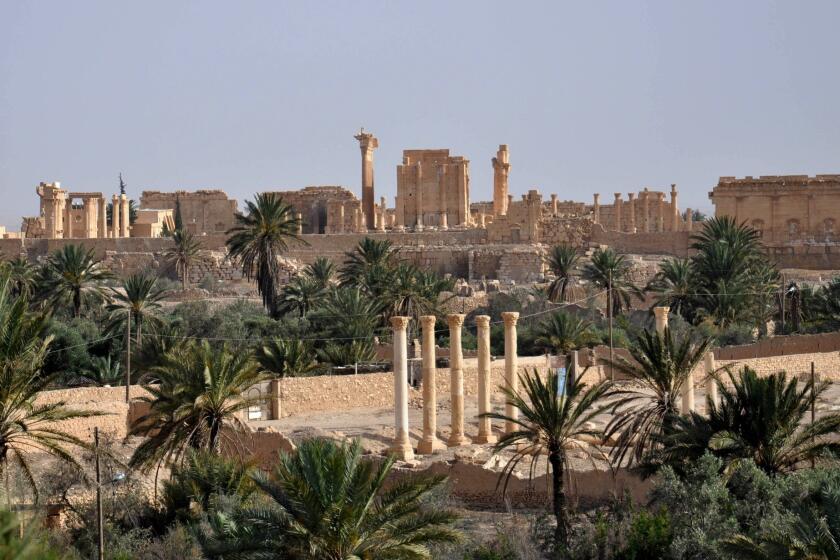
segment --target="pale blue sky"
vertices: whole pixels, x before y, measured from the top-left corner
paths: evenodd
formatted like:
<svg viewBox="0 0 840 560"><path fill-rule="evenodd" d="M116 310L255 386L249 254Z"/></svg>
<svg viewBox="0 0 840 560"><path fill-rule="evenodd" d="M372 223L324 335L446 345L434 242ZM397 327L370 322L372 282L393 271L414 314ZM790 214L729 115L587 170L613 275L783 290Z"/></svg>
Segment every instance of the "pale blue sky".
<svg viewBox="0 0 840 560"><path fill-rule="evenodd" d="M359 192L359 151L353 135L361 125L381 138L376 157L377 196L395 194L395 169L404 148L449 148L471 160L472 200L489 199L492 187L490 159L501 142L511 146L511 189L516 196L533 188L588 202L596 191L608 202L614 193L678 183L682 206L710 208L707 193L721 175L840 172L840 43L837 36L840 2L678 2L400 2L394 1L224 2L0 1L0 193L0 223L18 230L21 215L37 213L36 183L57 180L73 190L115 191L120 170L136 198L142 189L221 188L240 200L262 189L339 183Z"/></svg>

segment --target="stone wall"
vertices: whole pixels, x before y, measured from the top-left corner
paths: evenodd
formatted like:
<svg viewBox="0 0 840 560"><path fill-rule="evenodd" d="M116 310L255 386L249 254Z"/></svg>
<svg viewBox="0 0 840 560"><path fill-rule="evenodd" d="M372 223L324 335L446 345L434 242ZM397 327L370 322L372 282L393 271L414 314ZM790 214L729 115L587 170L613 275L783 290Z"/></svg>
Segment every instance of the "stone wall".
<svg viewBox="0 0 840 560"><path fill-rule="evenodd" d="M153 191L143 191L140 198L140 209L172 210L174 216L178 207L182 223L187 230L196 235L223 234L234 225L234 217L237 211L237 201L229 198L225 192L220 190L199 190L194 192L182 191L169 192Z"/></svg>
<svg viewBox="0 0 840 560"><path fill-rule="evenodd" d="M646 254L665 254L675 256L684 257L689 255L690 238L692 233L686 231L674 232L660 232L638 233L633 234L604 230L602 226L593 225L590 243L609 246L621 253Z"/></svg>

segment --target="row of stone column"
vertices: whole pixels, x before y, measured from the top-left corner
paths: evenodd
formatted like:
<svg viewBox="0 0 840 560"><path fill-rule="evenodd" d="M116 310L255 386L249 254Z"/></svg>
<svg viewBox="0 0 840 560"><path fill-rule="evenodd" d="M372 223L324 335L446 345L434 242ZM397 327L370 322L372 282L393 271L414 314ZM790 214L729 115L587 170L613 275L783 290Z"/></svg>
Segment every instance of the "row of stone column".
<svg viewBox="0 0 840 560"><path fill-rule="evenodd" d="M437 409L435 327L436 318L432 316L420 316L422 335L423 434L417 448L418 454L432 454L445 448L470 444L470 439L465 436L464 421L464 396L463 357L461 337L465 314L451 314L447 316L450 344L450 381L451 423L450 436L445 445L437 436ZM393 359L395 392L395 436L391 450L400 460L410 460L415 456L409 437L407 359L407 335L408 317L391 317L393 332ZM491 411L490 395L491 391L490 316L482 315L476 317L478 348L478 434L472 439L473 443L495 443L497 439L493 433L490 419L480 416ZM515 312L507 312L502 314L505 326L505 385L515 390L517 385L517 364L516 325L519 314ZM509 403L505 408L506 415L515 418L518 411ZM505 432L514 431L515 425L511 422L506 422Z"/></svg>

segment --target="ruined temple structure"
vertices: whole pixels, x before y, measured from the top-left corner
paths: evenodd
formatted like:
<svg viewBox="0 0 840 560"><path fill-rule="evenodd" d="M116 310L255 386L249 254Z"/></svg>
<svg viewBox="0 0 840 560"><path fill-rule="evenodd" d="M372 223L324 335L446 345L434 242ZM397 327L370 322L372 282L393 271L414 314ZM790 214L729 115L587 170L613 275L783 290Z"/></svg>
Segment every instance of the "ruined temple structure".
<svg viewBox="0 0 840 560"><path fill-rule="evenodd" d="M811 176L803 175L745 177L741 180L734 177L721 177L709 196L715 207L715 216L733 216L739 223L745 222L759 231L765 244L796 243L829 243L837 241L837 225L840 218L840 174Z"/></svg>
<svg viewBox="0 0 840 560"><path fill-rule="evenodd" d="M150 191L143 191L140 200L140 210L171 210L174 214L179 213L181 222L186 230L195 235L223 234L234 225L234 216L237 211L237 201L228 197L224 191L218 190L199 190L190 192L182 190L172 192Z"/></svg>
<svg viewBox="0 0 840 560"><path fill-rule="evenodd" d="M310 186L297 190L271 191L292 207L302 222L301 234L354 233L367 231L366 223L363 214L363 203L349 190L341 186Z"/></svg>
<svg viewBox="0 0 840 560"><path fill-rule="evenodd" d="M469 161L461 156L451 156L448 149L432 149L430 150L404 150L402 164L397 166L396 227L399 230L410 229L421 231L428 226L433 226L443 230L453 227L464 228L471 226L469 187Z"/></svg>
<svg viewBox="0 0 840 560"><path fill-rule="evenodd" d="M593 195L593 205L587 205L585 211L591 214L593 222L602 226L605 230L632 233L668 232L691 231L691 223L683 218L679 210L677 185L671 184L670 189L670 200L666 200L667 193L659 191L652 191L647 188L635 193L628 193L628 200L623 200L622 193L614 193L613 204L602 204L598 193ZM562 213L563 209L559 208L558 212Z"/></svg>
<svg viewBox="0 0 840 560"><path fill-rule="evenodd" d="M34 217L24 217L21 232L26 238L68 239L89 238L121 238L130 236L129 203L126 195L113 195L113 223L109 226L106 218L107 202L101 192L71 192L62 188L59 182L48 183L42 182L35 188L40 200L39 215Z"/></svg>

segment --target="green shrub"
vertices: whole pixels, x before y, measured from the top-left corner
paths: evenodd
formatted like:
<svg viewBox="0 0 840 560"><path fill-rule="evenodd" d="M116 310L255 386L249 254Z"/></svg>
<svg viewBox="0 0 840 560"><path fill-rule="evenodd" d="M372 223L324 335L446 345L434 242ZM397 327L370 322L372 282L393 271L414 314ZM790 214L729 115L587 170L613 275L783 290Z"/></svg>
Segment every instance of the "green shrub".
<svg viewBox="0 0 840 560"><path fill-rule="evenodd" d="M671 531L670 520L666 511L661 510L657 513L651 513L641 509L633 518L627 538L626 546L616 555L616 560L643 560L665 558L669 550L673 536Z"/></svg>

